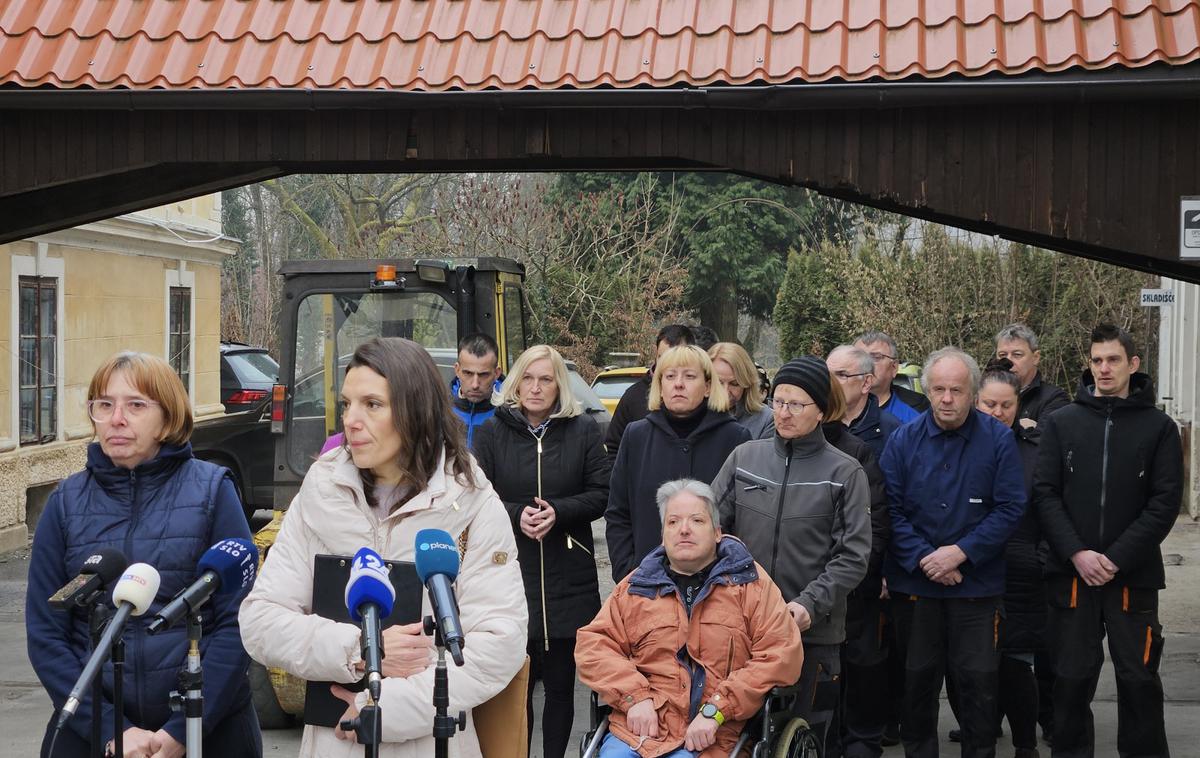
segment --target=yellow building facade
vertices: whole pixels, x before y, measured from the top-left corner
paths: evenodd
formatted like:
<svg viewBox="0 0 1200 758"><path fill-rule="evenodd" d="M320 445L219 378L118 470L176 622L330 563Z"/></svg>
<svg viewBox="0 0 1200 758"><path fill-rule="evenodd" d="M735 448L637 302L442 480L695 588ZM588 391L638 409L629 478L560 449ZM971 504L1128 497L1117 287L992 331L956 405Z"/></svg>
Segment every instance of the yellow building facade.
<svg viewBox="0 0 1200 758"><path fill-rule="evenodd" d="M223 260L237 251L236 242L221 235L219 195L214 194L0 246L0 552L24 547L33 531L45 500L59 480L82 468L93 430L84 405L91 376L102 361L120 350L136 350L166 357L185 380L197 419L220 414L220 273Z"/></svg>

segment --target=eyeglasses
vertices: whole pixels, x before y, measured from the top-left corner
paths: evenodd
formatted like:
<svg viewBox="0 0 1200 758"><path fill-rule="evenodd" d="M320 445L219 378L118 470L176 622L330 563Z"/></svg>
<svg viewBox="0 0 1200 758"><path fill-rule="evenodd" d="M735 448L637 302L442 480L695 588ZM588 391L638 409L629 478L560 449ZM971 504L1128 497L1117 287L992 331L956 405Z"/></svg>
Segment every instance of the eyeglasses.
<svg viewBox="0 0 1200 758"><path fill-rule="evenodd" d="M845 380L851 378L863 376L872 374L869 372L865 372L851 373L843 371L833 371L834 376L841 380Z"/></svg>
<svg viewBox="0 0 1200 758"><path fill-rule="evenodd" d="M791 415L797 415L803 412L805 408L817 404L813 402L806 403L798 401L786 401L774 398L770 398L768 403L776 410L781 411L786 408Z"/></svg>
<svg viewBox="0 0 1200 758"><path fill-rule="evenodd" d="M886 353L878 352L872 352L868 354L877 362L884 360L890 360L894 361L897 360L896 356L893 356Z"/></svg>
<svg viewBox="0 0 1200 758"><path fill-rule="evenodd" d="M88 402L88 412L91 419L97 422L104 422L111 419L118 402L110 399L95 399ZM119 402L122 409L123 415L130 418L138 418L160 403L148 399L135 398Z"/></svg>

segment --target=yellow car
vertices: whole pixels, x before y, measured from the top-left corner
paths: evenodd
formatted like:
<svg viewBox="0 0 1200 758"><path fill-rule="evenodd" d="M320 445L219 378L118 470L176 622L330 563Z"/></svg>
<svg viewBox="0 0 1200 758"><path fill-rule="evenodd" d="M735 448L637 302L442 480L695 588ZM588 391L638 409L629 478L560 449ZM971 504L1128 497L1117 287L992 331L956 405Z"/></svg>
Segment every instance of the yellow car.
<svg viewBox="0 0 1200 758"><path fill-rule="evenodd" d="M643 377L647 371L647 367L630 367L626 368L609 368L598 373L591 386L611 415L615 414L616 408L620 399L628 388Z"/></svg>

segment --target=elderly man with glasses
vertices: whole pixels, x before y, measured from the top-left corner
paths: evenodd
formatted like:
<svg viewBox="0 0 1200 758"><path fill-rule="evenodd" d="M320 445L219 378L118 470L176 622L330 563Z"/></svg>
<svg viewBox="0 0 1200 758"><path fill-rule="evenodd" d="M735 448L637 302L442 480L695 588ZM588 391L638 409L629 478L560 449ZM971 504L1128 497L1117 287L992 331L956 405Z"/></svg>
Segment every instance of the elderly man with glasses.
<svg viewBox="0 0 1200 758"><path fill-rule="evenodd" d="M867 331L857 337L853 345L868 353L873 360L875 381L870 391L875 395L882 410L894 416L903 424L913 420L930 407L929 402L922 394L893 383L899 369L899 355L896 343L892 337L882 331Z"/></svg>
<svg viewBox="0 0 1200 758"><path fill-rule="evenodd" d="M869 445L876 458L881 457L889 436L902 425L894 416L881 410L877 399L871 391L876 381L874 370L875 363L870 354L860 348L849 345L840 345L831 351L826 360L829 371L840 384L847 406L843 422L851 433Z"/></svg>
<svg viewBox="0 0 1200 758"><path fill-rule="evenodd" d="M779 586L806 644L796 715L807 719L823 745L822 755L836 755L839 738L829 727L839 694L840 647L845 638L846 598L865 576L872 544L869 483L860 462L827 443L821 424L830 409L832 380L824 361L811 356L789 361L775 375L772 390L775 436L745 443L735 448L712 484L718 496L723 530L740 538Z"/></svg>

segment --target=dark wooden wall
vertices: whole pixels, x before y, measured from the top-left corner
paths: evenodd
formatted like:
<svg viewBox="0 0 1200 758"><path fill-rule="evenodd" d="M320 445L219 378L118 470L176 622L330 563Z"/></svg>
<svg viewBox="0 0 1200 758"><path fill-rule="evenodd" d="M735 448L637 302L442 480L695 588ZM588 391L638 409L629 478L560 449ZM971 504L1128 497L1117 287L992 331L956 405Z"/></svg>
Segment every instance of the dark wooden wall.
<svg viewBox="0 0 1200 758"><path fill-rule="evenodd" d="M1200 108L1193 100L804 111L616 108L368 110L0 110L0 243L240 184L293 172L645 170L678 169L726 170L809 188L890 210L1193 281L1200 281L1200 266L1178 261L1178 197L1200 194Z"/></svg>

